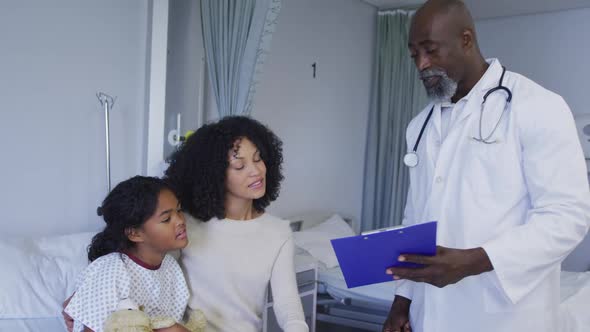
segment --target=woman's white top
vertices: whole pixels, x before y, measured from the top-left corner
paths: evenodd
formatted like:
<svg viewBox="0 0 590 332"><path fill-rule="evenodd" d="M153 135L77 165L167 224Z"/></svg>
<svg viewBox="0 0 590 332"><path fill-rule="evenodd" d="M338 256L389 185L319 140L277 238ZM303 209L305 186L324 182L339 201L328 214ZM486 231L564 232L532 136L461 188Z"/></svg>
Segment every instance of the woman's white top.
<svg viewBox="0 0 590 332"><path fill-rule="evenodd" d="M279 325L287 332L308 332L297 288L294 267L294 246L290 227L288 222L267 214L251 220L243 221L225 219L221 220L214 218L207 222L198 221L187 214L187 232L189 239L189 244L182 252L180 261L191 290L190 308L203 310L208 322L207 331L235 331L246 332L262 330L262 315L267 287L270 281L272 292L275 312Z"/></svg>

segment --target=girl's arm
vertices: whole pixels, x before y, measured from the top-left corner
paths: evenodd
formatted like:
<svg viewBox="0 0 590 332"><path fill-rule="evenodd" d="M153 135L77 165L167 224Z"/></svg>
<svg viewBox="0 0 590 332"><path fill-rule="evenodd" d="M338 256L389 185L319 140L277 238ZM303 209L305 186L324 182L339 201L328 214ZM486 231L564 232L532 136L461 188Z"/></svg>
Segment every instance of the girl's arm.
<svg viewBox="0 0 590 332"><path fill-rule="evenodd" d="M117 310L120 299L128 297L128 293L130 281L126 267L118 254L114 254L101 257L90 264L83 273L77 286L75 293L70 299L64 310L66 314L74 319L73 327L75 331L94 331L101 330L109 316L113 312ZM64 314L64 319L68 319Z"/></svg>
<svg viewBox="0 0 590 332"><path fill-rule="evenodd" d="M66 313L65 310L70 301L73 296L73 294L65 300L62 305L62 315L68 332L73 332L73 328L74 322L73 318Z"/></svg>

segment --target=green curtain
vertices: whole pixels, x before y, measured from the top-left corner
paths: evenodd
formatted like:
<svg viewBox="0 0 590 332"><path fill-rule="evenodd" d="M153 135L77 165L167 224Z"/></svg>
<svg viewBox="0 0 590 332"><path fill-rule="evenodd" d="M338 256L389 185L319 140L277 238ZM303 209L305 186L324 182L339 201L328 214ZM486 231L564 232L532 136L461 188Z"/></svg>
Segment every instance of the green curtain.
<svg viewBox="0 0 590 332"><path fill-rule="evenodd" d="M363 204L361 224L361 231L398 225L402 222L409 181L408 170L403 161L403 156L407 151L405 134L407 126L411 120L427 103L426 93L407 47L410 23L413 12L398 10L378 13L375 63L371 106L368 125L363 194Z"/></svg>
<svg viewBox="0 0 590 332"><path fill-rule="evenodd" d="M201 0L201 17L204 48L207 62L208 74L220 117L232 115L250 115L253 107L253 97L256 91L262 67L270 50L270 44L280 10L282 0Z"/></svg>

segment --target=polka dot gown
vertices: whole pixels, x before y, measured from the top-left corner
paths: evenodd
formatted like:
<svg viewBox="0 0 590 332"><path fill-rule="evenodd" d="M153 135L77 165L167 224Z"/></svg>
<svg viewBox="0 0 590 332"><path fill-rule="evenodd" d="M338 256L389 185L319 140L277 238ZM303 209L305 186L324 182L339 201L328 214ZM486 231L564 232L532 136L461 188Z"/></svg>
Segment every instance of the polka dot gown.
<svg viewBox="0 0 590 332"><path fill-rule="evenodd" d="M97 259L88 266L79 277L75 293L65 310L74 320L74 331L83 331L84 325L96 332L102 332L104 323L109 315L116 310L118 305L122 300L129 299L142 308L146 314L152 317L159 316L166 316L181 321L187 306L189 294L183 274L177 262L171 256L166 255L159 269L153 270L140 266L123 253L111 253Z"/></svg>

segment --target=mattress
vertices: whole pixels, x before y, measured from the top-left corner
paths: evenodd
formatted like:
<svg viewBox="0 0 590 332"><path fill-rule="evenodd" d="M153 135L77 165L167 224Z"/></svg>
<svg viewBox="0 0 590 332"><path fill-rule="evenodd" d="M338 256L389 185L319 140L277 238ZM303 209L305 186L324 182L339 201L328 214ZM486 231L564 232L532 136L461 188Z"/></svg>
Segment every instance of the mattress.
<svg viewBox="0 0 590 332"><path fill-rule="evenodd" d="M395 295L395 282L393 281L370 285L357 287L348 289L341 270L339 267L330 269L320 269L318 276L318 280L324 291L334 298L339 299L347 299L352 301L357 305L362 306L367 303L370 307L381 309L388 311Z"/></svg>
<svg viewBox="0 0 590 332"><path fill-rule="evenodd" d="M562 271L561 278L561 304L560 308L561 322L563 327L563 331L568 332L583 332L590 330L590 314L588 314L588 305L590 305L590 272L568 272Z"/></svg>
<svg viewBox="0 0 590 332"><path fill-rule="evenodd" d="M587 308L590 303L590 272L572 272L562 271L561 276L561 303L560 310L561 324L563 327L563 332L587 332L590 328L590 316ZM356 306L363 306L388 310L395 295L395 283L394 281L348 289L341 271L338 267L330 269L320 269L318 276L318 281L326 292L335 299L351 301Z"/></svg>
<svg viewBox="0 0 590 332"><path fill-rule="evenodd" d="M62 332L67 331L62 317L57 317L55 318L31 319L0 319L0 332L42 332Z"/></svg>

